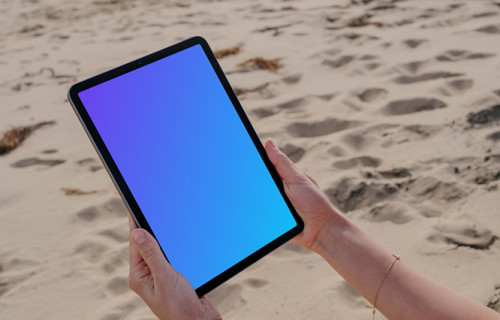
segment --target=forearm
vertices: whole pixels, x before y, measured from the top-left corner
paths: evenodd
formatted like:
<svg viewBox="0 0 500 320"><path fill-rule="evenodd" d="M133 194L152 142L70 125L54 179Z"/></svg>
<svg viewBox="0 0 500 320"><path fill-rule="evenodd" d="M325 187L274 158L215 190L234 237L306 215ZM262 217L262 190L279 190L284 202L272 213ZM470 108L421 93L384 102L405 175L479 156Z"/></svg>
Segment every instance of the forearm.
<svg viewBox="0 0 500 320"><path fill-rule="evenodd" d="M500 319L499 314L448 289L419 273L401 261L396 261L384 282L380 290L377 301L377 308L390 319L438 319L442 320L451 319L471 319ZM332 217L318 236L312 249L318 253L347 281L362 295L373 304L375 295L389 267L394 259L393 255L342 215L332 213Z"/></svg>

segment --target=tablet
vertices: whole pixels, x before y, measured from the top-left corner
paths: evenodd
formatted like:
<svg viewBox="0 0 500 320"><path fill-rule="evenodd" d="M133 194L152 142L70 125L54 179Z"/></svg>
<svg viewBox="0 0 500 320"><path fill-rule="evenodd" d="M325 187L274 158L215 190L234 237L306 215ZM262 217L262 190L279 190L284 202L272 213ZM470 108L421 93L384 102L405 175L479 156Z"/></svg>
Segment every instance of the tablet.
<svg viewBox="0 0 500 320"><path fill-rule="evenodd" d="M73 85L68 92L69 100L138 226L147 230L156 238L167 259L175 269L184 275L200 297L247 267L302 231L304 225L284 192L283 185L209 46L202 37L194 37Z"/></svg>

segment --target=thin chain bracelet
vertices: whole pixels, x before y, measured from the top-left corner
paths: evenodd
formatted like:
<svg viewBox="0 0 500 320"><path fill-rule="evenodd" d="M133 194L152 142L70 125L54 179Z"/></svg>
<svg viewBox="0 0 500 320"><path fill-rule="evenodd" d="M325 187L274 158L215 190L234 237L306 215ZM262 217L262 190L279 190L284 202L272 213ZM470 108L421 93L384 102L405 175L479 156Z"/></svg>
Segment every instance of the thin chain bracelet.
<svg viewBox="0 0 500 320"><path fill-rule="evenodd" d="M400 255L394 254L392 254L394 258L394 259L388 269L382 281L379 286L377 291L375 295L373 306L373 310L372 315L373 315L372 320L375 320L376 308L377 299L381 288L388 275L392 268L394 264L397 260L400 260Z"/></svg>

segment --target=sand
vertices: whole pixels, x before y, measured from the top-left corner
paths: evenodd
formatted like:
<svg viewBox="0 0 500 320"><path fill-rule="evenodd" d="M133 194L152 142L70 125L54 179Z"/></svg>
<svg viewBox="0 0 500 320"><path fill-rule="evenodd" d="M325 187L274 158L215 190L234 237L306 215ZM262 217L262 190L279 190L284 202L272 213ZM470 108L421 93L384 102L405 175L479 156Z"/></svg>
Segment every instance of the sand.
<svg viewBox="0 0 500 320"><path fill-rule="evenodd" d="M128 262L128 236L126 210L66 98L66 89L73 83L197 34L206 38L214 50L228 49L219 60L261 139L272 137L298 165L316 179L333 203L371 235L424 274L474 300L500 311L500 225L498 184L500 177L500 3L496 1L262 1L187 1L131 0L67 1L4 0L0 7L0 134L46 121L56 122L33 129L22 142L0 156L0 319L154 319L154 315L127 286ZM226 319L368 319L371 306L316 254L288 243L209 294Z"/></svg>

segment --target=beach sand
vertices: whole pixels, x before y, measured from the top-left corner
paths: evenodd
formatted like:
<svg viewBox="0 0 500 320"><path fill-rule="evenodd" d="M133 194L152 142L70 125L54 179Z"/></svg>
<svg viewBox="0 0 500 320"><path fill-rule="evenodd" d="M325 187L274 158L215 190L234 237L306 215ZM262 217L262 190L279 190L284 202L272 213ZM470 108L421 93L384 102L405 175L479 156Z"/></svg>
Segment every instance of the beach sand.
<svg viewBox="0 0 500 320"><path fill-rule="evenodd" d="M0 319L155 319L148 307L128 288L128 231L125 207L67 100L66 93L69 85L197 34L206 38L214 50L238 48L219 52L221 64L262 141L271 136L296 164L314 177L333 203L368 233L414 268L465 296L500 311L500 191L500 2L492 1L234 1L97 0L93 1L49 0L4 0L0 6L0 135L11 130L11 139L25 140L0 149L0 265ZM209 294L225 319L370 319L372 305L358 294L317 255L289 242Z"/></svg>

